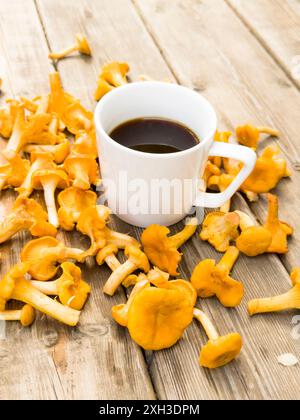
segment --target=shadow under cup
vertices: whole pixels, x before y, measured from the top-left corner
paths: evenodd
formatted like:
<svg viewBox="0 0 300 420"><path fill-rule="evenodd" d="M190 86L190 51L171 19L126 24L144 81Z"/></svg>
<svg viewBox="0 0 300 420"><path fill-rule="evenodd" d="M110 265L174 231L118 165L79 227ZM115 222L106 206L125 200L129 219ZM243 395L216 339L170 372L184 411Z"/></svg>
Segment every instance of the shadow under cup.
<svg viewBox="0 0 300 420"><path fill-rule="evenodd" d="M102 190L108 205L116 215L129 224L142 227L155 223L167 226L177 223L190 213L197 195L199 184L217 126L216 114L208 101L196 92L178 85L159 82L139 82L126 85L116 89L109 93L98 103L95 113L95 120L100 163L103 186ZM127 121L144 117L172 120L180 123L191 129L201 142L189 149L180 152L168 154L153 154L132 150L114 141L109 135L114 128Z"/></svg>

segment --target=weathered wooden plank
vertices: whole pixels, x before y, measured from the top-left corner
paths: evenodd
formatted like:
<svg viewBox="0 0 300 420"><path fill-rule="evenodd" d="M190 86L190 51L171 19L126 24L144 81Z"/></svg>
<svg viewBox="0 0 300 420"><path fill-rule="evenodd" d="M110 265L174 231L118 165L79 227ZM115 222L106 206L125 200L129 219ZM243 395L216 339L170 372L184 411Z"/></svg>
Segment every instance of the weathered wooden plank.
<svg viewBox="0 0 300 420"><path fill-rule="evenodd" d="M296 0L289 0L285 1L277 0L258 0L254 1L240 0L226 0L244 22L251 31L295 83L300 88L300 53L299 49L300 39L299 31L300 19L300 3Z"/></svg>
<svg viewBox="0 0 300 420"><path fill-rule="evenodd" d="M6 337L1 337L0 346L0 399L107 399L111 398L132 399L155 398L145 362L141 351L128 337L120 336L120 330L111 320L110 313L112 304L120 303L126 299L124 293L120 293L113 299L106 299L101 292L102 285L108 274L108 270L99 268L91 261L87 266L82 267L84 276L92 284L92 295L84 311L78 328L67 328L53 321L40 317L31 329L23 329L15 323L7 326ZM48 48L33 0L13 0L9 2L0 1L0 41L1 75L4 79L4 89L9 94L19 94L33 96L48 91L48 72L53 68L47 58ZM1 247L3 258L1 272L2 276L11 265L18 261L21 247L30 237L20 235ZM59 238L71 245L84 248L88 247L88 241L78 235L67 235L59 234ZM1 216L9 211L9 205L13 199L13 193L7 192L1 194Z"/></svg>
<svg viewBox="0 0 300 420"><path fill-rule="evenodd" d="M298 368L285 370L277 364L276 356L287 351L297 353L297 344L290 339L291 330L290 315L272 316L265 318L258 317L251 322L246 314L245 306L248 299L258 295L278 293L288 288L288 276L277 258L271 256L257 260L241 259L234 274L245 282L247 295L242 306L236 310L230 311L223 309L215 300L202 302L200 306L211 313L222 333L238 329L245 337L245 347L242 357L226 369L210 372L200 369L197 364L198 350L205 341L204 335L195 323L187 332L184 339L172 349L147 355L153 381L159 398L206 398L210 399L231 398L296 398L299 372ZM78 81L82 81L84 89L78 94L83 98L89 99L96 83L88 76L90 72L96 75L99 65L109 59L127 59L132 66L133 74L146 73L155 78L162 79L171 75L150 37L144 29L141 22L133 12L130 2L122 0L102 1L100 9L98 1L83 2L75 6L70 0L59 4L58 0L39 1L39 8L52 50L65 46L66 39L73 40L73 31L81 30L87 33L93 44L94 56L89 67L80 59L71 58L60 62L58 66L67 87L73 90L72 85ZM181 20L186 8L192 7L191 14L198 7L198 3L188 1L171 3L164 1L150 2L138 3L145 12L144 18L151 21L156 26L165 25L164 37L155 38L167 59L172 55L174 59L170 61L173 69L183 83L201 89L206 89L198 75L198 69L205 71L208 79L213 67L209 67L195 56L195 42L192 55L187 30L191 26L190 33L197 38L201 26L190 21L190 17ZM202 244L196 236L184 249L185 257L181 267L183 277L188 278L192 269L201 259L212 256L220 258L208 245ZM230 102L223 85L211 83L210 90L220 97L220 105L230 111ZM194 77L177 70L182 66L195 67ZM171 53L169 49L170 41L175 50ZM123 225L124 231L133 229ZM126 331L120 332L125 339ZM60 5L60 16L56 16ZM227 120L223 113L223 124Z"/></svg>
<svg viewBox="0 0 300 420"><path fill-rule="evenodd" d="M292 172L292 180L283 180L276 191L281 198L281 217L297 228L300 191L300 174L299 170L300 152L298 144L300 96L298 91L283 72L230 8L223 2L216 0L199 2L192 0L181 1L175 0L170 8L166 0L136 0L135 3L152 35L161 46L162 51L180 82L202 92L216 108L221 128L233 130L238 125L248 122L259 125L268 124L281 130L280 145L284 156L288 159ZM300 235L297 231L292 241L289 254L283 259L288 269L299 264L300 258ZM252 207L259 219L264 220L264 204L261 202ZM270 141L261 143L265 147Z"/></svg>

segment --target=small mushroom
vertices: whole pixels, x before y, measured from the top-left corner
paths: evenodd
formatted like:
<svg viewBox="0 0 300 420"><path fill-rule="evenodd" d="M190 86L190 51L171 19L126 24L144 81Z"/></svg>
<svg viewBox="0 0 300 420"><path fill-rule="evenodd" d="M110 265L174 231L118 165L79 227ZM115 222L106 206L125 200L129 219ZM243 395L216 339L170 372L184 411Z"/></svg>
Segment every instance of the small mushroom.
<svg viewBox="0 0 300 420"><path fill-rule="evenodd" d="M73 186L85 190L90 190L91 184L98 185L99 183L99 169L96 160L86 155L70 155L64 162L64 169L68 174Z"/></svg>
<svg viewBox="0 0 300 420"><path fill-rule="evenodd" d="M11 136L13 129L15 121L16 115L16 111L18 106L18 102L15 100L11 100L9 103L9 107L8 109L4 108L0 109L0 136L1 136L7 139Z"/></svg>
<svg viewBox="0 0 300 420"><path fill-rule="evenodd" d="M47 214L39 204L35 200L26 198L19 197L15 202L11 213L4 218L0 223L0 244L8 240L17 233L23 230L29 230L33 236L56 236L57 231L56 228L47 222Z"/></svg>
<svg viewBox="0 0 300 420"><path fill-rule="evenodd" d="M31 155L31 165L26 177L21 185L17 190L21 196L29 197L33 190L33 184L32 179L34 174L37 170L44 169L51 169L55 168L54 159L53 155L45 152L34 153L34 151Z"/></svg>
<svg viewBox="0 0 300 420"><path fill-rule="evenodd" d="M209 178L207 185L208 188L211 189L217 188L218 190L222 192L226 190L230 185L234 179L235 178L231 175L223 173L223 174L219 175L215 175ZM220 211L226 213L230 212L231 203L231 199L225 203L225 204L221 206Z"/></svg>
<svg viewBox="0 0 300 420"><path fill-rule="evenodd" d="M62 138L60 142L58 144L52 145L38 145L30 144L24 147L24 151L28 153L33 154L45 153L53 156L55 163L59 164L63 163L67 156L69 155L70 151L70 144L67 138Z"/></svg>
<svg viewBox="0 0 300 420"><path fill-rule="evenodd" d="M74 326L78 324L80 315L80 312L65 306L54 300L42 293L34 287L31 284L25 277L28 271L28 264L18 264L10 269L8 273L0 280L0 297L2 301L15 300L23 302L31 306L37 310L67 325Z"/></svg>
<svg viewBox="0 0 300 420"><path fill-rule="evenodd" d="M215 164L212 161L208 160L206 164L205 170L204 173L203 178L205 185L204 191L205 190L206 192L207 188L207 184L210 178L215 175L218 176L221 174L221 169Z"/></svg>
<svg viewBox="0 0 300 420"><path fill-rule="evenodd" d="M77 225L77 230L83 234L89 236L91 243L90 247L84 254L86 257L91 256L95 256L99 250L103 248L107 243L105 227L109 220L110 214L111 213L109 208L100 204L99 206L93 206L89 207L82 211L78 220Z"/></svg>
<svg viewBox="0 0 300 420"><path fill-rule="evenodd" d="M252 316L257 314L266 313L278 312L295 309L300 309L300 268L294 268L291 274L292 284L293 286L290 291L282 295L269 298L261 299L257 299L253 300L248 303L248 311L251 317Z"/></svg>
<svg viewBox="0 0 300 420"><path fill-rule="evenodd" d="M63 273L57 280L44 282L44 281L31 280L31 285L46 295L53 296L58 295L59 299L62 304L70 307L73 309L80 310L84 307L91 289L89 285L82 279L81 269L71 262L65 262L60 265Z"/></svg>
<svg viewBox="0 0 300 420"><path fill-rule="evenodd" d="M56 115L57 118L59 118L60 123L65 124L64 120L65 116L65 112L68 107L72 104L78 101L71 95L63 90L59 74L58 72L54 72L49 75L50 87L49 108L49 112Z"/></svg>
<svg viewBox="0 0 300 420"><path fill-rule="evenodd" d="M75 44L68 48L60 52L54 53L49 53L48 57L53 60L59 60L70 55L71 54L78 51L80 54L84 55L91 56L91 50L87 40L85 36L80 33L76 35L76 40Z"/></svg>
<svg viewBox="0 0 300 420"><path fill-rule="evenodd" d="M121 266L121 264L117 258L116 255L118 252L118 248L114 245L110 244L101 249L98 253L96 258L97 264L101 266L105 263L107 264L110 269L114 272L115 270Z"/></svg>
<svg viewBox="0 0 300 420"><path fill-rule="evenodd" d="M72 146L72 154L85 155L87 155L95 160L98 156L98 152L97 147L95 130L93 130L87 131L83 130L78 132L75 138L75 141Z"/></svg>
<svg viewBox="0 0 300 420"><path fill-rule="evenodd" d="M229 140L232 135L232 133L230 132L222 132L217 130L214 137L214 141L217 142L229 143ZM220 168L222 167L222 161L223 161L222 157L211 157L210 159L213 163L215 165Z"/></svg>
<svg viewBox="0 0 300 420"><path fill-rule="evenodd" d="M195 232L197 229L197 218L190 219L182 231L172 236L167 235L171 232L167 227L158 225L152 225L145 229L141 237L141 240L146 254L152 264L174 276L178 275L177 270L179 264L181 260L182 254L178 250Z"/></svg>
<svg viewBox="0 0 300 420"><path fill-rule="evenodd" d="M269 127L255 127L251 125L247 124L249 125L241 126L236 128L236 133L239 144L249 147L250 147L256 150L260 139L260 135L262 134L266 134L273 137L279 137L281 133L277 130Z"/></svg>
<svg viewBox="0 0 300 420"><path fill-rule="evenodd" d="M243 299L244 293L243 284L233 279L229 275L239 255L238 249L234 247L229 247L226 253L218 264L213 260L207 259L199 263L195 268L192 274L191 282L197 291L199 297L206 298L216 296L223 306L231 308L239 305Z"/></svg>
<svg viewBox="0 0 300 420"><path fill-rule="evenodd" d="M84 262L84 252L79 249L66 247L63 243L52 237L43 237L31 241L26 244L21 253L21 262L28 264L28 272L33 278L41 281L45 281L49 280L55 276L59 268L59 264L71 259L73 259L79 262Z"/></svg>
<svg viewBox="0 0 300 420"><path fill-rule="evenodd" d="M127 246L125 249L125 254L128 258L126 262L118 267L111 275L105 284L103 290L103 292L111 296L115 293L117 289L127 277L135 271L139 269L143 270L146 274L150 269L149 261L147 257L140 249L133 246Z"/></svg>
<svg viewBox="0 0 300 420"><path fill-rule="evenodd" d="M200 322L206 333L209 339L208 343L203 347L200 353L199 363L203 367L210 369L214 369L222 367L230 363L239 356L242 349L243 344L241 336L237 333L235 333L220 337L214 325L204 312L194 307L194 318Z"/></svg>
<svg viewBox="0 0 300 420"><path fill-rule="evenodd" d="M148 287L150 287L150 282L146 279L136 283L130 295L126 304L122 304L116 305L112 307L112 316L115 321L120 325L124 327L127 327L128 321L128 315L129 309L134 299L137 295L141 291Z"/></svg>
<svg viewBox="0 0 300 420"><path fill-rule="evenodd" d="M98 79L97 88L94 94L95 100L99 100L107 93L114 88L121 86L127 83L127 78L126 76L129 71L129 67L127 63L112 62L107 64L102 67L101 72Z"/></svg>
<svg viewBox="0 0 300 420"><path fill-rule="evenodd" d="M87 110L81 105L79 101L70 104L66 109L64 115L64 122L69 132L75 135L79 134L83 130L87 131L93 128L93 113Z"/></svg>
<svg viewBox="0 0 300 420"><path fill-rule="evenodd" d="M239 234L238 230L240 219L236 212L229 213L219 212L210 212L206 217L203 223L202 229L199 236L203 241L207 241L219 252L224 252L230 247L230 242L238 238Z"/></svg>
<svg viewBox="0 0 300 420"><path fill-rule="evenodd" d="M34 189L43 189L44 193L45 202L47 207L48 215L49 222L55 227L59 227L59 221L56 208L55 197L55 192L57 188L62 189L66 189L69 185L69 180L68 176L64 170L56 168L49 169L44 169L38 170L33 174L32 179L32 184Z"/></svg>
<svg viewBox="0 0 300 420"><path fill-rule="evenodd" d="M242 191L250 191L259 194L266 193L275 188L281 179L285 177L289 177L291 174L287 167L287 163L285 159L279 158L280 150L278 146L274 145L266 148L258 159L255 167L252 173L244 183L241 188Z"/></svg>
<svg viewBox="0 0 300 420"><path fill-rule="evenodd" d="M287 238L293 234L293 229L288 223L280 221L278 217L279 211L279 201L277 195L268 194L269 209L268 214L267 220L264 226L271 234L272 238L272 241L269 248L268 248L267 252L272 253L284 254L288 252L288 242Z"/></svg>
<svg viewBox="0 0 300 420"><path fill-rule="evenodd" d="M262 226L258 226L256 222L249 216L245 213L240 211L235 211L235 213L239 215L240 219L240 228L242 232L240 236L237 238L236 243L237 248L246 255L250 257L254 257L263 254L267 252L272 242L272 235L268 229Z"/></svg>
<svg viewBox="0 0 300 420"><path fill-rule="evenodd" d="M92 191L87 191L73 187L69 187L59 193L58 198L58 202L60 206L58 213L59 224L64 230L69 231L73 230L82 212L89 207L96 206L97 198L97 194Z"/></svg>
<svg viewBox="0 0 300 420"><path fill-rule="evenodd" d="M36 316L36 312L34 308L29 305L24 305L22 309L20 310L8 310L0 312L0 321L20 321L21 325L25 327L28 327L32 325L35 320Z"/></svg>
<svg viewBox="0 0 300 420"><path fill-rule="evenodd" d="M48 128L49 123L51 119L51 114L35 114L28 120L25 116L24 108L20 105L19 105L17 110L15 123L12 134L3 152L4 156L8 159L13 157L23 149L26 145L31 143L38 144L55 144L57 140L56 136L49 133Z"/></svg>
<svg viewBox="0 0 300 420"><path fill-rule="evenodd" d="M28 160L23 159L18 155L16 155L11 158L8 158L8 162L0 166L0 191L4 189L14 187L12 188L20 187L26 177L30 167Z"/></svg>

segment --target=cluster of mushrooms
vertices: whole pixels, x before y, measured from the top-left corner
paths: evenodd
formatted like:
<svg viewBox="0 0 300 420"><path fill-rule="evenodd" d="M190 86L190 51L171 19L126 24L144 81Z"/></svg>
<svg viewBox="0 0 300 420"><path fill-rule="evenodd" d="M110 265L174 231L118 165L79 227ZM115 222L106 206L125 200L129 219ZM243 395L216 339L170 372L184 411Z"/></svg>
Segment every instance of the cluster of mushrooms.
<svg viewBox="0 0 300 420"><path fill-rule="evenodd" d="M288 249L288 237L294 230L278 218L278 198L269 193L282 178L290 176L285 160L279 157L280 151L277 146L268 146L259 157L254 171L240 189L251 201L258 200L260 194L268 193L269 214L263 227L242 211L231 211L231 202L226 203L220 210L209 213L205 219L200 234L201 240L207 241L219 252L224 254L220 261L204 260L196 266L189 281L176 278L182 255L178 249L197 231L197 219L189 219L183 230L171 237L167 227L152 224L142 232L140 244L134 237L114 231L109 226L110 208L98 204L95 188L100 182L93 114L85 109L79 100L63 90L58 72L50 76L50 93L31 100L24 98L7 100L7 106L0 109L0 136L8 141L1 153L0 178L0 191L11 187L18 194L12 210L0 223L0 243L6 242L19 232L26 230L35 238L28 242L22 250L19 263L10 269L0 281L0 320L20 321L23 326L30 326L34 321L37 310L69 326L76 326L91 290L76 262L81 263L94 256L99 266L106 264L112 271L103 288L104 293L111 297L121 287L132 289L126 303L112 307L112 316L117 323L127 328L133 340L145 350L159 350L171 347L179 340L194 318L202 325L209 339L200 352L200 365L212 369L226 365L240 354L242 347L242 337L237 333L221 336L205 313L195 306L198 297L205 299L215 296L224 307L233 308L240 304L244 295L244 286L229 275L241 252L250 257L268 253L286 253ZM224 191L241 169L241 164L231 159L209 158L204 177L208 189ZM292 271L293 289L283 296L249 302L249 315L299 307L300 268ZM102 67L94 97L98 100L111 90L128 82L127 75L130 67L125 63L112 62ZM234 141L231 133L217 132L215 140L221 142L237 142L256 150L261 134L279 136L277 131L267 127L257 128L248 125L237 129ZM68 231L76 230L90 239L90 247L86 250L71 248L56 239L58 228ZM85 37L78 34L75 45L59 53L50 54L51 59L58 60L76 51L91 56L91 50ZM30 195L36 190L43 190L46 210ZM20 310L9 310L5 307L10 300L21 301L26 305ZM125 264L119 261L118 254L121 249L126 257Z"/></svg>

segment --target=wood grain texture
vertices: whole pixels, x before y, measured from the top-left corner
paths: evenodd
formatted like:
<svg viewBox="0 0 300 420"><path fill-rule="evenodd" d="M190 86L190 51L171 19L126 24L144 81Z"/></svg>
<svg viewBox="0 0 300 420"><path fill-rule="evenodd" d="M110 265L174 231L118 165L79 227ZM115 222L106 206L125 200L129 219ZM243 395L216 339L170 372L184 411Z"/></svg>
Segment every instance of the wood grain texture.
<svg viewBox="0 0 300 420"><path fill-rule="evenodd" d="M299 32L300 20L300 3L296 0L257 0L253 1L243 0L226 0L229 5L233 8L238 15L271 55L298 87L300 87L300 36Z"/></svg>
<svg viewBox="0 0 300 420"><path fill-rule="evenodd" d="M6 331L6 339L0 340L0 399L108 399L112 397L123 399L153 399L155 396L141 350L111 320L111 305L125 301L125 294L121 291L111 300L102 295L102 286L109 273L108 269L101 269L91 261L83 267L83 276L92 285L92 293L77 328L72 329L41 316L31 329L23 329L15 323L7 324ZM0 40L1 74L4 80L4 89L7 94L35 96L48 91L48 73L54 69L47 58L48 48L33 0L0 1L0 16L6 16L0 22ZM3 259L1 270L2 275L19 260L19 253L28 236L20 235L0 247ZM89 242L78 234L61 234L57 237L67 244L86 249ZM6 192L1 194L1 216L8 212L14 197L12 192ZM72 93L78 94L80 85L82 94L86 91L84 85L85 75L83 71L81 79L73 79Z"/></svg>
<svg viewBox="0 0 300 420"><path fill-rule="evenodd" d="M247 122L257 125L271 125L282 132L279 142L283 154L288 160L292 173L292 181L288 179L282 181L276 191L281 199L281 219L287 221L297 228L299 219L300 175L299 169L300 155L299 143L300 121L299 117L300 101L299 91L289 80L285 74L224 1L214 0L197 1L193 0L175 0L171 4L165 0L133 0L153 37L160 46L163 53L179 82L203 93L216 108L220 129L234 130L236 126ZM300 264L300 231L297 229L291 242L290 251L283 259L288 270ZM265 203L262 201L252 207L257 217L263 222L265 215ZM271 143L270 139L261 143L261 148Z"/></svg>
<svg viewBox="0 0 300 420"><path fill-rule="evenodd" d="M201 306L212 315L222 333L238 330L244 335L245 345L242 357L236 362L224 369L213 372L200 369L197 362L199 349L206 339L196 323L191 326L180 343L171 349L161 352L147 354L147 359L158 397L162 399L174 398L179 399L189 398L196 399L221 399L298 398L299 368L285 369L278 365L276 357L280 354L288 351L294 353L298 352L297 343L291 339L291 315L260 317L250 320L246 313L246 303L249 298L285 291L289 286L289 280L286 272L276 256L271 256L253 260L241 258L233 275L245 282L246 295L243 305L236 310L230 311L224 309L214 300L201 302ZM196 36L194 31L201 32L203 28L199 22L194 29L189 17L181 21L183 11L191 6L198 8L198 2L172 2L174 6L165 1L153 2L145 2L145 20L152 22L157 21L159 26L165 25L166 34L162 37L158 37L152 31L153 43L128 1L103 1L100 8L98 2L94 1L76 3L76 12L72 7L72 2L65 2L60 7L62 18L57 17L58 1L38 1L40 11L52 50L63 47L62 35L71 42L74 31L78 28L86 33L93 42L94 56L88 68L82 60L72 58L59 62L58 67L68 89L73 90L72 84L81 80L85 81L83 92L78 94L83 98L90 98L95 85L95 80L91 80L88 71L96 75L100 65L110 59L124 59L129 61L133 70L133 79L137 73L146 73L155 78L161 79L171 77L171 73L159 54L156 45L162 50L163 54L182 83L195 87L200 90L206 88L202 83L201 74L202 68L209 75L208 64L203 65L200 57L195 55L191 57L190 41L187 49L187 35L183 29L192 26L190 35ZM189 278L192 269L201 259L210 257L221 258L208 245L203 243L196 236L184 249L184 259L181 266L182 277ZM224 92L224 86L214 86L215 80L211 80L210 87L215 93L215 102L218 95L222 97L221 103L230 113L229 98ZM182 65L193 68L193 77L189 78L190 74L183 76L184 72L178 70ZM172 37L174 51L170 53L169 44ZM133 230L123 224L122 231ZM239 208L245 204L242 200L238 204ZM170 20L177 35L173 34ZM169 60L171 53L175 59ZM136 229L136 236L141 232ZM162 16L167 18L161 21Z"/></svg>

